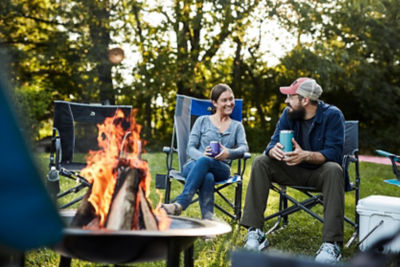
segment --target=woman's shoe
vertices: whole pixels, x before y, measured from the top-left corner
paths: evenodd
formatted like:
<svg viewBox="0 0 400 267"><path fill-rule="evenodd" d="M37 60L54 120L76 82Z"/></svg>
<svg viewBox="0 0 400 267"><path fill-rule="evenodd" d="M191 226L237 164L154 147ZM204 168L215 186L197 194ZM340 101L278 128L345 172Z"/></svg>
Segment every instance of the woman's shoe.
<svg viewBox="0 0 400 267"><path fill-rule="evenodd" d="M168 204L162 204L161 207L162 208L165 210L168 215L172 215L177 216L181 214L182 210L182 206L178 203L172 203Z"/></svg>

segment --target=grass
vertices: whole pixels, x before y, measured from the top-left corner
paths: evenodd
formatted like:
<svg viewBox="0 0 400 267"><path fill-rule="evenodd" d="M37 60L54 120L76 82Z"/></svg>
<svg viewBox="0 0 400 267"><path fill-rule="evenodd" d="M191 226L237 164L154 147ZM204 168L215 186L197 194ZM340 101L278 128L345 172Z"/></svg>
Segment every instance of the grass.
<svg viewBox="0 0 400 267"><path fill-rule="evenodd" d="M283 252L289 255L298 255L302 257L313 257L320 245L321 239L322 224L302 211L290 216L289 225L268 236L270 243L269 251L276 251ZM231 232L209 241L201 239L195 240L194 251L195 266L230 266L230 252L243 246L243 240L246 234L245 229L217 210L216 216L230 224L232 228ZM400 197L400 190L395 186L386 184L382 180L395 177L390 166L363 162L360 164L361 182L361 199L370 195L384 195ZM154 178L157 173L166 173L164 153L149 153L142 156L148 161L153 179L149 197L154 207L159 201L164 192L156 192L154 185ZM59 255L50 249L43 248L26 253L25 266L59 266ZM346 213L350 218L354 218L354 194L348 193L346 197ZM186 217L201 218L200 211L198 204L192 204L182 215ZM270 195L266 214L270 214L277 209L278 195L272 192ZM40 154L37 156L39 165L44 178L47 172L48 155ZM349 248L343 248L343 261L348 261L358 251L354 244ZM247 162L247 169L244 177L243 202L245 195L252 161L256 155L252 155L252 159ZM72 266L108 266L103 264L99 264L73 259ZM346 242L353 234L353 228L345 223L344 238ZM134 264L134 266L165 266L165 261ZM181 184L175 183L172 194L177 195L183 190ZM62 188L73 185L74 181L67 180L61 183ZM268 229L274 224L273 220L265 223L264 230ZM225 192L233 196L233 187L227 187ZM315 211L322 212L322 207L315 207ZM62 203L69 201L72 197L63 201ZM127 264L123 266L133 266L133 264ZM220 202L217 196L215 201Z"/></svg>

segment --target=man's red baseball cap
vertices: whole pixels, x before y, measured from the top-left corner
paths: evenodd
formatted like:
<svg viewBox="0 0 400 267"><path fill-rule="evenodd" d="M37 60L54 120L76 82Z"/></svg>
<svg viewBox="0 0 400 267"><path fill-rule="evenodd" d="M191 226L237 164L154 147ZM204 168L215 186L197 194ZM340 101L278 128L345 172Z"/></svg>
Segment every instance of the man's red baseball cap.
<svg viewBox="0 0 400 267"><path fill-rule="evenodd" d="M280 92L283 94L290 95L297 94L308 98L312 100L318 100L323 91L321 87L314 79L305 77L300 77L289 86L287 87L280 87Z"/></svg>

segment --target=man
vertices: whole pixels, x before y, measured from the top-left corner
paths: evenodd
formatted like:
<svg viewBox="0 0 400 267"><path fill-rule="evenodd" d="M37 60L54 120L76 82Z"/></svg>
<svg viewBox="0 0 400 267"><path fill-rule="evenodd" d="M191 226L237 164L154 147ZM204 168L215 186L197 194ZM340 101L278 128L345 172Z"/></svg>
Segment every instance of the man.
<svg viewBox="0 0 400 267"><path fill-rule="evenodd" d="M285 102L287 106L280 118L270 142L262 155L254 160L247 192L241 225L248 227L246 249L260 250L269 244L262 229L264 224L264 212L266 207L270 187L272 182L283 185L314 186L324 194L324 222L322 237L323 242L317 253L316 260L322 262L335 262L341 258L341 247L343 243L344 195L344 184L341 163L344 140L344 117L341 111L336 107L325 103L319 99L322 89L313 78L299 78L288 87L280 87L281 93L287 95ZM292 140L293 152L283 152L283 146L279 142L279 135L281 130L294 130L294 136Z"/></svg>

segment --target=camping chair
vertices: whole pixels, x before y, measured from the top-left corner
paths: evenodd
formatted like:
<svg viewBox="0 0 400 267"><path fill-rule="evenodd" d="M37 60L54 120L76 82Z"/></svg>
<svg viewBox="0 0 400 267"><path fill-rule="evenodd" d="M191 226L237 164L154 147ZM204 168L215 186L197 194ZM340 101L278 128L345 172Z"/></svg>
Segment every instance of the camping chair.
<svg viewBox="0 0 400 267"><path fill-rule="evenodd" d="M173 202L177 199L170 199L172 180L175 180L183 184L185 183L185 179L181 174L184 164L188 158L186 152L188 142L191 128L197 118L202 115L211 115L210 111L212 106L211 100L198 99L182 95L177 95L175 112L174 117L174 124L171 145L162 149L166 154L167 175L156 175L156 188L165 189L165 203ZM250 158L250 153L246 153L243 157L237 161L237 172L232 176L226 178L228 179L215 183L214 191L229 207L225 208L215 203L215 207L233 219L238 220L241 215L242 183L242 179L245 168L246 159ZM242 117L242 99L235 99L235 107L231 117L235 120L241 121ZM235 194L233 200L224 195L222 190L230 185L235 185ZM173 169L173 155L176 151L178 155L179 170ZM198 197L191 202L197 202ZM175 145L175 139L177 142L177 148Z"/></svg>
<svg viewBox="0 0 400 267"><path fill-rule="evenodd" d="M399 166L400 160L400 156L383 150L376 150L376 151L379 155L387 157L390 159L392 166L393 173L395 174L396 178L397 179L387 179L383 181L389 184L400 186L400 170Z"/></svg>
<svg viewBox="0 0 400 267"><path fill-rule="evenodd" d="M318 204L323 204L323 195L320 193L315 195L315 192L319 192L314 187L296 186L288 186L291 188L299 191L305 194L307 198L304 200L300 201L289 195L286 186L282 186L273 184L271 189L280 194L279 207L279 211L269 216L265 217L265 222L275 217L279 217L276 222L267 232L268 234L276 230L283 220L284 225L288 225L288 215L296 212L302 210L323 223L324 221L322 217L310 209ZM360 197L360 178L359 171L358 148L358 121L345 121L345 139L344 144L342 166L345 184L345 192L355 191L355 208ZM358 235L359 225L359 217L355 209L355 220L353 221L345 216L344 220L356 229L353 234L346 246L348 248ZM352 180L349 171L350 163L354 163L354 176ZM288 200L294 205L288 206Z"/></svg>
<svg viewBox="0 0 400 267"><path fill-rule="evenodd" d="M114 105L86 104L63 101L54 101L54 113L53 132L51 141L49 171L47 182L47 186L50 193L54 198L60 198L72 193L76 193L90 185L85 178L79 175L79 171L86 166L85 157L90 150L99 150L97 143L97 137L98 133L97 124L104 122L105 118L114 116L118 108L123 111L126 119L122 125L124 129L129 129L130 123L130 119L132 107L128 105ZM60 175L64 177L76 180L79 184L60 193L59 180ZM81 200L84 196L80 196L59 208L66 208Z"/></svg>

